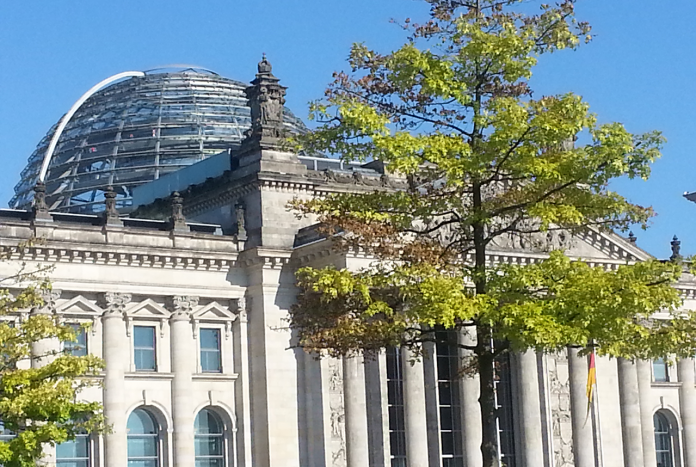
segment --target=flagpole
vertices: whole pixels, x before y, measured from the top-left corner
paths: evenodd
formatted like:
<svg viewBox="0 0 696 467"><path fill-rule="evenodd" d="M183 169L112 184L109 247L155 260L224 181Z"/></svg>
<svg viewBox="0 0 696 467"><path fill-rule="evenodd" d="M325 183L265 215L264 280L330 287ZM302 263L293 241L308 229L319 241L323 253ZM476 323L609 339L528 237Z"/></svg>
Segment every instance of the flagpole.
<svg viewBox="0 0 696 467"><path fill-rule="evenodd" d="M598 447L597 452L599 458L598 461L598 467L604 467L604 456L602 434L601 420L599 408L600 403L599 398L598 381L595 384L595 389L594 400L592 401L593 407L593 423L596 434L596 438Z"/></svg>

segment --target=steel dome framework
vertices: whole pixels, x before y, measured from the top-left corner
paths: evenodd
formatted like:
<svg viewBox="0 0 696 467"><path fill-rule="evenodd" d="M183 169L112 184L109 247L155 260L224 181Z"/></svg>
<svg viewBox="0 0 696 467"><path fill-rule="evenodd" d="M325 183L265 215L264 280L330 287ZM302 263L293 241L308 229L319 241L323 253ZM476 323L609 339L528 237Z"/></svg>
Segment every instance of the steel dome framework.
<svg viewBox="0 0 696 467"><path fill-rule="evenodd" d="M243 91L247 85L202 69L188 68L171 72L150 73L113 84L97 92L80 107L68 123L58 141L45 178L47 204L54 211L90 214L103 210L103 191L111 185L117 193L117 206L121 212L128 212L134 187L239 145L251 124L250 111ZM41 165L50 141L59 123L46 134L30 157L9 205L14 208L29 208L33 198L33 188L38 180ZM306 126L286 108L284 114L285 126L292 132L304 132Z"/></svg>

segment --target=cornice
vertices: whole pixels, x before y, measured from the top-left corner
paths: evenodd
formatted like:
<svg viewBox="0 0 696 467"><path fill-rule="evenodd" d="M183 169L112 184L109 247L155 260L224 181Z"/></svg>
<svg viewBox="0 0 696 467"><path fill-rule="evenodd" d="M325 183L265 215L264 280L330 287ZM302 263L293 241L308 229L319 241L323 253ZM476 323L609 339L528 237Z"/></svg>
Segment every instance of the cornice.
<svg viewBox="0 0 696 467"><path fill-rule="evenodd" d="M114 251L114 245L105 244L101 245L89 244L89 249L69 246L62 247L49 245L39 246L20 247L16 245L0 245L0 253L6 255L10 260L31 261L39 261L53 263L68 263L147 267L153 268L203 270L221 271L228 270L237 264L237 253L224 255L192 250L173 249L154 252L152 248L143 248L143 252L136 249L130 251Z"/></svg>

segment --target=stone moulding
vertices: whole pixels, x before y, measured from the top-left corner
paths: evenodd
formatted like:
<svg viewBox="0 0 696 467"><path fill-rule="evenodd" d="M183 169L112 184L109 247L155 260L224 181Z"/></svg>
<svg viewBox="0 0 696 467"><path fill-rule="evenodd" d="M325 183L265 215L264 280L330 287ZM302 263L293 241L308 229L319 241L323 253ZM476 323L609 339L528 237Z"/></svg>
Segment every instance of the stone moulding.
<svg viewBox="0 0 696 467"><path fill-rule="evenodd" d="M16 246L0 245L0 252L13 260L52 262L66 262L86 264L94 264L179 269L224 271L236 266L238 261L236 255L226 258L206 256L175 254L173 248L171 253L163 252L159 254L143 253L134 253L92 250L83 250L63 248L37 247L29 247L20 249Z"/></svg>

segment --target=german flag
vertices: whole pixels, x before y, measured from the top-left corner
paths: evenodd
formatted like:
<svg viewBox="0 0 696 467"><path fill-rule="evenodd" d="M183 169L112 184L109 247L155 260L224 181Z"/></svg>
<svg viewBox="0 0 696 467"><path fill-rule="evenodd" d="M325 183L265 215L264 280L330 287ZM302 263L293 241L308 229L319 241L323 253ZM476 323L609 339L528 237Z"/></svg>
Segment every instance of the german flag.
<svg viewBox="0 0 696 467"><path fill-rule="evenodd" d="M595 354L593 349L590 354L588 372L588 376L586 390L587 400L588 398L587 408L586 423L588 418L589 418L591 406L594 394L594 390L596 385L596 375Z"/></svg>

